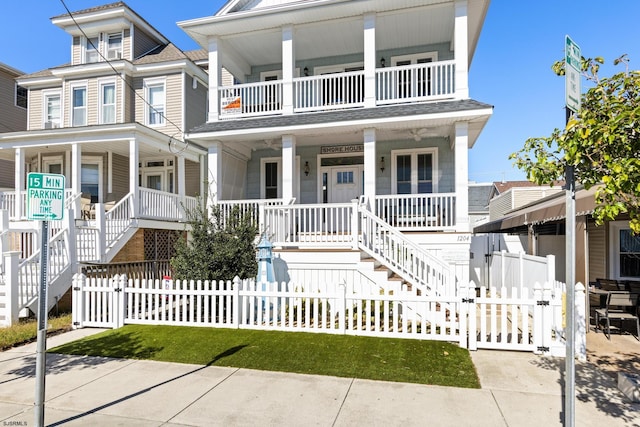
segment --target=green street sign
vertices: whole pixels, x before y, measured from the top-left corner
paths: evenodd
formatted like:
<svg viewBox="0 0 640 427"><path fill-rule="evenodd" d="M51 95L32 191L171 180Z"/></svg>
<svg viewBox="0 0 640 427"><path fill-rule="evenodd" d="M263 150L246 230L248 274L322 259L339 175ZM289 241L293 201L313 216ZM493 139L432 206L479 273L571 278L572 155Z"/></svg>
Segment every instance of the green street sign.
<svg viewBox="0 0 640 427"><path fill-rule="evenodd" d="M65 176L58 174L34 173L29 173L27 177L27 216L28 220L62 220L64 216L64 206Z"/></svg>
<svg viewBox="0 0 640 427"><path fill-rule="evenodd" d="M581 66L581 51L578 45L567 35L565 38L565 103L568 108L575 112L579 111L581 104L581 76L580 72Z"/></svg>

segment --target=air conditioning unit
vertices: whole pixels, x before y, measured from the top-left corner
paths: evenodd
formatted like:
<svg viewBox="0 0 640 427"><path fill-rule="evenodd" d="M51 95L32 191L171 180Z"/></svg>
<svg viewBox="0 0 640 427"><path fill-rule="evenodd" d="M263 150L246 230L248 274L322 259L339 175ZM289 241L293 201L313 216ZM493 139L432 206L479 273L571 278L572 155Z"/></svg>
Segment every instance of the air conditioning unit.
<svg viewBox="0 0 640 427"><path fill-rule="evenodd" d="M50 121L48 121L44 123L44 128L47 129L55 129L60 127L59 123Z"/></svg>
<svg viewBox="0 0 640 427"><path fill-rule="evenodd" d="M109 50L108 53L107 58L110 60L118 60L122 58L122 51L120 50Z"/></svg>

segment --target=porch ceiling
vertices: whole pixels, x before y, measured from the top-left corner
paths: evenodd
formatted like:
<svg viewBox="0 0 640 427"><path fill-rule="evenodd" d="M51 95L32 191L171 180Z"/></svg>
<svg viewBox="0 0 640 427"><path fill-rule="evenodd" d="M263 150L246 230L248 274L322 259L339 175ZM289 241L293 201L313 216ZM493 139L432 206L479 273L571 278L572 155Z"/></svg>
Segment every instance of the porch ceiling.
<svg viewBox="0 0 640 427"><path fill-rule="evenodd" d="M363 32L363 15L376 10L376 47L378 51L418 45L452 42L454 30L454 2L450 0L396 0L334 1L315 1L315 7L302 6L298 3L284 7L265 8L219 16L206 17L177 23L204 48L208 50L208 36L217 37L222 41L222 66L228 66L227 61L238 60L252 66L274 64L280 64L282 56L282 26L294 25L296 31L294 36L296 61L302 61L317 58L364 53ZM488 6L489 0L469 1L468 12L468 31L469 61L473 55Z"/></svg>
<svg viewBox="0 0 640 427"><path fill-rule="evenodd" d="M129 141L135 138L139 143L139 157L143 158L173 155L182 150L179 154L192 161L199 161L199 154L206 154L205 150L196 144L191 143L187 146L180 142L174 142L170 149L168 136L139 124L131 124L92 126L77 128L64 128L49 130L18 132L0 134L0 159L15 160L15 149L20 148L24 150L27 158L36 156L40 154L59 154L70 149L71 145L75 143L81 144L82 153L105 153L109 151L115 154L129 157Z"/></svg>

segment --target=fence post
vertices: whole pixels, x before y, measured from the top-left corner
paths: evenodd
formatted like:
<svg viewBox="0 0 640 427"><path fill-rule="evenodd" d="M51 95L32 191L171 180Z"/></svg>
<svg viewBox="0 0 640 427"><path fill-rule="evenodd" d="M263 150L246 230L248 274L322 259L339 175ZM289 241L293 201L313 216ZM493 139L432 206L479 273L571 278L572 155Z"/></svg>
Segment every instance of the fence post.
<svg viewBox="0 0 640 427"><path fill-rule="evenodd" d="M73 293L72 302L73 306L72 311L72 325L73 329L83 328L84 312L84 295L83 290L86 278L83 274L79 273L78 274L74 274L72 284Z"/></svg>
<svg viewBox="0 0 640 427"><path fill-rule="evenodd" d="M523 293L524 283L524 267L525 269L524 262L524 254L523 252L519 252L519 294L521 297Z"/></svg>
<svg viewBox="0 0 640 427"><path fill-rule="evenodd" d="M575 343L575 354L580 361L586 361L586 307L585 286L580 282L578 282L575 287Z"/></svg>
<svg viewBox="0 0 640 427"><path fill-rule="evenodd" d="M65 216L64 221L64 226L67 231L67 241L69 261L70 267L72 272L77 272L77 247L76 232L74 214L74 209L68 209Z"/></svg>
<svg viewBox="0 0 640 427"><path fill-rule="evenodd" d="M106 235L107 235L105 214L104 209L100 206L98 206L95 211L96 224L98 229L96 240L96 258L101 262L105 262L104 255L106 251Z"/></svg>
<svg viewBox="0 0 640 427"><path fill-rule="evenodd" d="M545 282L543 286L541 303L542 307L542 350L543 354L548 355L551 348L552 343L553 309L550 303L552 296L552 282Z"/></svg>
<svg viewBox="0 0 640 427"><path fill-rule="evenodd" d="M233 295L232 306L233 314L232 323L238 330L240 327L240 322L239 318L240 314L240 303L241 305L240 296L240 292L241 280L239 276L235 276L233 280Z"/></svg>
<svg viewBox="0 0 640 427"><path fill-rule="evenodd" d="M119 328L125 325L126 306L125 293L127 285L127 274L123 274L116 277L117 282L116 285L116 311L115 328Z"/></svg>
<svg viewBox="0 0 640 427"><path fill-rule="evenodd" d="M461 284L458 300L459 308L459 346L463 348L469 348L468 340L469 342L467 325L468 309L469 304L470 306L469 295L472 284L475 289L475 283L473 281L468 284Z"/></svg>
<svg viewBox="0 0 640 427"><path fill-rule="evenodd" d="M477 328L477 305L475 300L476 298L476 288L474 282L470 282L472 286L469 287L469 292L471 295L468 294L467 298L472 298L472 301L467 305L468 327L468 349L473 351L477 351L477 343L478 339ZM481 293L483 288L481 286ZM484 294L479 296L485 296Z"/></svg>
<svg viewBox="0 0 640 427"><path fill-rule="evenodd" d="M547 276L546 281L550 283L554 283L556 281L555 266L555 255L548 255L546 256L547 260Z"/></svg>
<svg viewBox="0 0 640 427"><path fill-rule="evenodd" d="M539 282L535 282L533 292L535 304L533 308L533 337L534 353L538 354L542 354L544 345L543 336L543 314L542 304L543 302L542 287Z"/></svg>
<svg viewBox="0 0 640 427"><path fill-rule="evenodd" d="M358 199L352 199L351 230L352 246L354 250L357 250L359 246L359 204Z"/></svg>
<svg viewBox="0 0 640 427"><path fill-rule="evenodd" d="M19 256L21 252L17 251L9 251L3 253L3 258L5 277L5 285L4 283L5 293L4 300L6 315L5 320L2 326L10 326L17 323L19 319L19 282L18 278L19 262Z"/></svg>
<svg viewBox="0 0 640 427"><path fill-rule="evenodd" d="M338 288L339 292L338 297L339 297L338 308L338 329L342 334L346 334L346 323L345 319L346 311L346 282L344 281L338 284Z"/></svg>

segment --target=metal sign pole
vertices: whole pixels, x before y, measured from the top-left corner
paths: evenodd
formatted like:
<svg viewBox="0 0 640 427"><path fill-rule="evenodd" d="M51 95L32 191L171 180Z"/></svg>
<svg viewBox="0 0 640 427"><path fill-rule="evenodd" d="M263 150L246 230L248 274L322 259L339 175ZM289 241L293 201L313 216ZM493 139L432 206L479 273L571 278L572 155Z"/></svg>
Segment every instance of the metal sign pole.
<svg viewBox="0 0 640 427"><path fill-rule="evenodd" d="M47 220L43 220L41 230L41 248L40 287L38 297L38 321L37 342L36 365L35 411L35 422L36 426L40 427L44 426L45 377L46 367L46 337L48 306L47 289L48 267L48 237L49 229Z"/></svg>
<svg viewBox="0 0 640 427"><path fill-rule="evenodd" d="M566 171L566 222L565 226L566 244L566 323L565 333L566 345L565 370L565 418L564 427L575 427L575 323L575 229L576 225L575 212L575 183L574 170L573 166L567 166Z"/></svg>

